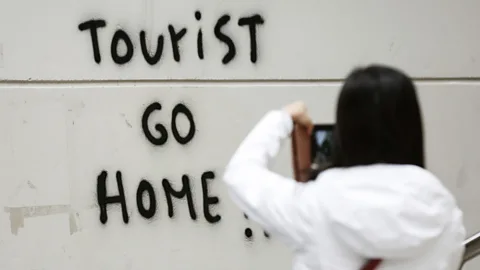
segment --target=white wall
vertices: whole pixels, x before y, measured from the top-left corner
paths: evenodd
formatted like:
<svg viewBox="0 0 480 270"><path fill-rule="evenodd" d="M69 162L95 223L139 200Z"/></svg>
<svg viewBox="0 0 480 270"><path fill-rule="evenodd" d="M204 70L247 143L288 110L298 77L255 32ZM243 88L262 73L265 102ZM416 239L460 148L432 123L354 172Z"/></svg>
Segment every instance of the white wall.
<svg viewBox="0 0 480 270"><path fill-rule="evenodd" d="M480 229L480 218L477 214L480 167L480 126L477 118L480 112L480 62L480 39L474 26L480 23L476 12L480 7L479 1L459 1L427 0L412 4L405 1L321 1L317 0L279 1L162 0L128 1L18 0L14 2L0 0L0 125L0 269L16 270L151 269L243 269L290 269L290 253L273 238L264 237L262 229L248 221L229 199L220 180L226 162L244 136L266 111L297 99L306 99L316 122L332 122L341 78L356 64L375 62L395 64L417 78L425 119L428 165L455 194L464 211L469 234ZM121 205L110 204L107 209L108 220L102 225L98 197L98 176L107 171L106 186L108 196L118 195L115 173L121 170L128 222L123 221ZM171 127L172 111L177 104L184 104L191 113L195 125L193 138L184 146L175 140ZM160 63L151 66L144 60L138 34L143 28L149 36L163 32L165 45ZM116 29L124 29L132 39L134 53L130 62L115 65L110 53L110 41ZM158 208L151 218L143 218L137 207L137 190L143 179L153 187ZM188 175L196 221L192 220L187 199L172 199L174 217L169 217L167 196L162 182L169 183L177 191L182 190L182 175ZM155 137L159 135L153 130L156 123L164 125L169 136L164 145L154 145L148 140L142 127L142 117L147 107L157 101L163 108L151 115L147 124ZM229 14L232 20L223 29L234 41L237 55L230 63L221 64L227 47L214 37L214 25L223 14ZM98 31L102 62L95 63L89 31L78 30L78 24L93 18L106 20L106 27ZM250 61L249 28L238 26L238 18L261 15L265 23L257 29L257 62ZM174 62L168 24L189 29L180 43L180 62ZM289 149L287 144L274 167L279 172L291 176ZM180 136L186 136L190 126L186 116L180 113L177 122ZM204 60L198 58L196 42L199 26L204 37ZM247 240L245 234L246 227L253 231L253 239ZM202 12L201 23L195 20L195 10ZM126 48L121 45L119 49L122 56ZM480 266L472 262L467 269ZM155 38L148 41L150 46L156 42ZM144 207L150 208L146 196Z"/></svg>
<svg viewBox="0 0 480 270"><path fill-rule="evenodd" d="M480 75L480 41L476 27L479 21L477 14L478 0L464 0L453 2L449 0L429 0L417 1L414 6L408 1L303 0L299 1L275 0L249 1L223 0L180 0L172 1L150 0L139 1L123 0L46 0L42 1L24 0L9 1L2 0L0 31L2 54L0 78L11 80L55 80L222 79L340 79L355 64L379 61L396 65L407 70L417 77L466 77ZM114 64L111 54L112 37L117 30L123 30L132 41L133 53L130 61L121 65ZM258 55L255 64L250 61L250 38L248 27L238 25L238 19L258 15L265 21L256 30ZM230 16L230 21L220 30L231 38L236 50L236 56L227 65L221 62L228 50L226 45L216 38L214 32L215 24L225 15ZM140 33L144 29L152 56L157 49L157 36L163 34L164 42L162 57L156 65L150 65L144 60L140 42ZM79 25L90 20L105 20L105 27L98 28L98 43L101 60L97 65L94 59L90 30L79 31ZM179 63L174 60L168 25L172 25L176 33L185 28L186 32L179 44ZM200 28L203 34L204 59L200 61L197 55L197 33ZM121 56L125 55L125 44L121 41L118 49ZM200 21L195 20L195 11L200 11L202 15Z"/></svg>

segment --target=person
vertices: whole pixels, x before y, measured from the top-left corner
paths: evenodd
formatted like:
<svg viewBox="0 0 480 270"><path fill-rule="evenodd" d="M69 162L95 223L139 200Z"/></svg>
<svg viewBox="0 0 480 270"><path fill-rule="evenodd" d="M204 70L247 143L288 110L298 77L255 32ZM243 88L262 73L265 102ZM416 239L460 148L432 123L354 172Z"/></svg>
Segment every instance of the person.
<svg viewBox="0 0 480 270"><path fill-rule="evenodd" d="M319 173L314 181L298 182L268 170L269 164L277 154L282 142L291 134L294 124L312 130L312 121L303 102L295 102L281 109L268 112L243 141L226 167L223 178L232 199L239 208L271 234L290 247L294 253L293 269L298 270L362 269L369 260L377 263L377 269L420 269L457 270L461 262L464 248L465 231L462 212L457 205L454 197L431 172L425 169L422 118L415 87L411 79L401 71L387 66L373 65L354 69L345 80L338 99L334 134L333 162L329 168Z"/></svg>

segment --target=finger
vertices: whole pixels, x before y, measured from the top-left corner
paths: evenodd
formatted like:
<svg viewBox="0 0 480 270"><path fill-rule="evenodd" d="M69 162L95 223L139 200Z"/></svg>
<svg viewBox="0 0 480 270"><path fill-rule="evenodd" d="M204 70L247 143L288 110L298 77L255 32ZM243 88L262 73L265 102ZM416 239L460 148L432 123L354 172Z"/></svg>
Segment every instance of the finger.
<svg viewBox="0 0 480 270"><path fill-rule="evenodd" d="M313 129L313 123L309 116L307 115L303 115L302 117L297 120L298 124L302 126L304 128L310 133Z"/></svg>
<svg viewBox="0 0 480 270"><path fill-rule="evenodd" d="M311 123L308 128L308 134L311 135L313 133L314 127L313 123Z"/></svg>
<svg viewBox="0 0 480 270"><path fill-rule="evenodd" d="M308 134L312 134L314 127L314 125L312 121L311 120L310 118L309 121L307 128L308 132Z"/></svg>
<svg viewBox="0 0 480 270"><path fill-rule="evenodd" d="M304 120L304 125L310 135L313 130L313 125L314 127L312 119L307 115L305 115Z"/></svg>

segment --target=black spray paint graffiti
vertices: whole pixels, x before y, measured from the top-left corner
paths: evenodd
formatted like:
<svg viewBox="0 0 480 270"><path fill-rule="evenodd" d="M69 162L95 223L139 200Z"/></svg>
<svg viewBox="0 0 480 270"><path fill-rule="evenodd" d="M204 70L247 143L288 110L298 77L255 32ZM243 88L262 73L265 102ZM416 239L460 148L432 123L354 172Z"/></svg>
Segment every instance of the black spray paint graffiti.
<svg viewBox="0 0 480 270"><path fill-rule="evenodd" d="M196 129L195 123L193 115L189 109L183 104L179 103L173 108L172 113L171 123L170 124L173 136L177 142L183 145L187 144L193 139L195 135ZM164 125L158 123L155 125L155 129L159 134L158 138L154 136L149 129L148 124L149 117L155 112L161 110L162 108L161 104L157 102L154 102L147 107L143 113L141 121L142 125L142 129L148 141L154 145L159 146L163 145L167 142L168 138L168 134L167 130ZM178 128L177 123L177 119L180 114L184 115L187 119L189 123L189 129L186 135L181 135Z"/></svg>
<svg viewBox="0 0 480 270"><path fill-rule="evenodd" d="M110 48L110 53L113 61L117 64L122 65L131 61L134 55L135 50L132 34L128 34L123 29L117 29L111 39ZM251 63L256 63L258 59L257 27L264 24L265 21L262 16L258 14L239 18L237 23L239 27L243 27L248 28L249 33L250 59ZM224 64L228 64L236 57L236 46L231 37L224 31L224 27L230 22L231 18L229 14L224 14L217 20L213 30L214 36L222 43L226 45L228 49L221 61ZM107 27L107 22L103 19L92 19L78 24L78 30L83 31L88 30L90 33L94 59L97 64L101 64L102 56L99 44L99 29ZM156 50L153 54L147 49L147 35L145 31L141 30L138 35L142 54L146 62L150 65L155 65L161 60L165 43L165 39L164 34L160 34L157 38ZM173 59L177 62L181 62L181 41L189 32L186 27L176 27L169 23L168 28L168 33L173 54ZM203 31L201 26L197 33L196 45L198 58L204 60L204 52ZM121 42L127 47L126 52L122 55L118 52L118 47ZM201 21L202 15L200 11L195 11L194 16L196 21Z"/></svg>
<svg viewBox="0 0 480 270"><path fill-rule="evenodd" d="M247 227L244 231L245 236L247 240L253 240L254 234L253 236L253 232L251 228ZM270 238L270 236L265 230L263 233L266 238ZM244 218L248 220L249 219L247 215L245 214L244 213Z"/></svg>
<svg viewBox="0 0 480 270"><path fill-rule="evenodd" d="M108 205L120 204L124 224L128 224L130 218L128 214L127 199L125 195L125 189L123 185L123 179L121 171L116 171L117 192L108 191L106 182L109 179L107 171L102 171L97 178L97 201L100 211L99 219L102 224L106 224L108 220ZM174 198L186 200L191 220L197 221L197 210L195 207L193 195L190 182L191 180L189 176L185 174L182 177L182 186L179 190L174 188L168 179L163 179L162 183L164 194L166 198L169 218L175 218L175 211ZM157 197L153 186L149 180L142 179L139 183L136 193L136 203L138 212L144 219L153 219L157 213L158 206ZM203 216L208 223L215 224L221 220L221 215L211 213L211 206L215 205L219 203L219 198L210 194L209 189L209 185L210 181L215 179L215 173L212 171L206 171L201 176L203 208ZM143 198L147 195L149 203L145 206Z"/></svg>
<svg viewBox="0 0 480 270"><path fill-rule="evenodd" d="M107 171L102 171L97 177L97 201L100 210L99 219L102 224L106 224L109 218L108 213L108 209L110 205L120 205L122 218L124 223L128 225L130 218L128 212L127 199L125 194L124 181L121 171L117 171L115 175L117 190L113 191L107 190L107 180L113 181L112 176L109 177ZM194 221L198 220L197 209L194 203L194 195L192 191L191 184L195 179L184 173L181 178L181 187L176 187L167 179L163 179L161 183L166 201L167 210L169 218L175 218L175 202L181 200L186 201L189 213L190 219ZM193 114L186 105L179 103L173 107L171 114L170 129L174 139L181 145L185 145L192 141L195 135L196 126ZM159 194L150 181L143 179L139 182L136 192L135 200L138 213L144 218L148 220L155 218L159 211L158 199ZM208 170L200 175L203 217L208 223L213 224L220 222L222 218L220 214L216 213L212 213L212 207L219 204L220 201L218 197L212 195L209 189L211 181L215 179L215 172ZM156 123L154 127L158 134L154 136L149 128L148 122L153 113L162 111L162 105L158 102L153 102L146 107L142 115L141 120L142 129L145 136L148 141L155 146L162 146L168 141L169 133L164 125L160 123ZM186 118L189 126L186 134L181 135L177 123L177 119L181 114ZM244 232L246 238L249 242L253 240L253 232L251 228L246 228ZM268 233L264 232L264 236L269 238ZM248 219L246 215L243 216Z"/></svg>

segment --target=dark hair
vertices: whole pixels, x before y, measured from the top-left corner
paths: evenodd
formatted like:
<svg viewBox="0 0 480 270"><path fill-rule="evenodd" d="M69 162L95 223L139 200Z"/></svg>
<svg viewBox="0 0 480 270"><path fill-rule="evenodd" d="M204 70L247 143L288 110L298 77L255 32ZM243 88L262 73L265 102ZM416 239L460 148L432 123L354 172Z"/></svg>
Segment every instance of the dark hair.
<svg viewBox="0 0 480 270"><path fill-rule="evenodd" d="M414 84L408 76L399 70L390 67L379 65L372 65L367 67L354 69L345 80L338 99L333 144L333 160L329 167L347 167L380 163L393 164L407 164L414 165L424 168L424 156L423 129L421 112Z"/></svg>

